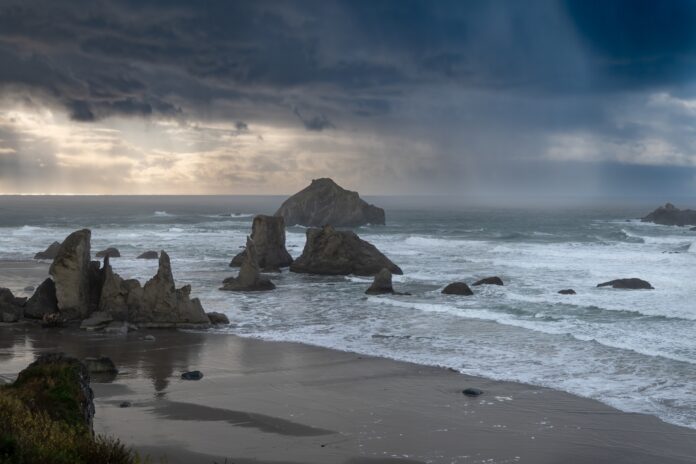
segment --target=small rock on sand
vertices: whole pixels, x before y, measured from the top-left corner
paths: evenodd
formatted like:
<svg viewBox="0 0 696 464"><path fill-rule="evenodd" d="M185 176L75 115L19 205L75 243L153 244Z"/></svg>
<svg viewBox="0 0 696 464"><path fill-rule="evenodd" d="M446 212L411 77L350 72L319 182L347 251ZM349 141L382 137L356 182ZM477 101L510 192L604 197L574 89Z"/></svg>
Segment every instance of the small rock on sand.
<svg viewBox="0 0 696 464"><path fill-rule="evenodd" d="M484 393L483 392L483 391L477 388L473 388L471 387L463 390L462 393L467 396L471 396L474 397L479 396Z"/></svg>
<svg viewBox="0 0 696 464"><path fill-rule="evenodd" d="M197 370L195 371L185 372L181 374L181 378L184 380L199 380L203 378L203 373Z"/></svg>

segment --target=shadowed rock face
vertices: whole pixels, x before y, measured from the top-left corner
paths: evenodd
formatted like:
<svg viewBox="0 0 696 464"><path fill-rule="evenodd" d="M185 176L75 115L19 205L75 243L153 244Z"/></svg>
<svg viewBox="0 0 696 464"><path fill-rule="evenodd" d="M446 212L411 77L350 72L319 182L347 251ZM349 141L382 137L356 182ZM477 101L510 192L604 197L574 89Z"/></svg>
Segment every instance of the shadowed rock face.
<svg viewBox="0 0 696 464"><path fill-rule="evenodd" d="M380 294L393 294L394 292L392 281L392 273L388 269L384 268L375 275L373 282L369 288L364 293L373 295Z"/></svg>
<svg viewBox="0 0 696 464"><path fill-rule="evenodd" d="M663 225L683 226L690 225L696 225L696 211L687 209L685 210L680 210L670 203L667 204L658 208L640 220L643 222L650 222Z"/></svg>
<svg viewBox="0 0 696 464"><path fill-rule="evenodd" d="M30 297L25 306L25 317L29 318L42 319L45 314L48 314L58 312L55 284L50 278L47 278L35 291L31 298Z"/></svg>
<svg viewBox="0 0 696 464"><path fill-rule="evenodd" d="M467 284L463 282L453 282L455 283L448 284L442 291L443 294L457 295L470 296L474 294Z"/></svg>
<svg viewBox="0 0 696 464"><path fill-rule="evenodd" d="M176 290L171 268L170 258L166 252L160 251L159 265L157 274L142 287L138 281L133 279L124 280L112 270L107 257L104 264L104 281L99 304L99 310L110 315L114 320L131 322L148 327L162 327L182 325L209 325L209 320L197 298L191 299L190 295L191 287L188 285Z"/></svg>
<svg viewBox="0 0 696 464"><path fill-rule="evenodd" d="M637 278L629 278L627 279L618 279L598 284L597 287L603 287L610 286L617 289L654 289L650 283L644 280Z"/></svg>
<svg viewBox="0 0 696 464"><path fill-rule="evenodd" d="M272 290L276 287L271 281L261 276L258 262L256 249L254 241L249 237L247 237L245 256L240 269L238 276L229 278L223 281L223 287L219 290L230 291L261 291Z"/></svg>
<svg viewBox="0 0 696 464"><path fill-rule="evenodd" d="M23 307L27 299L15 297L9 289L5 288L0 288L0 322L16 322L23 317Z"/></svg>
<svg viewBox="0 0 696 464"><path fill-rule="evenodd" d="M264 272L277 272L280 268L289 266L293 260L285 247L286 236L285 235L285 222L282 216L278 216L256 215L253 221L251 238L254 243L258 260L258 265ZM229 266L241 266L246 256L246 250L235 256Z"/></svg>
<svg viewBox="0 0 696 464"><path fill-rule="evenodd" d="M300 225L318 227L330 224L336 227L354 227L370 223L371 224L385 225L385 214L383 209L369 204L360 198L358 193L344 189L328 178L314 179L309 186L286 200L274 215L282 216L287 226Z"/></svg>
<svg viewBox="0 0 696 464"><path fill-rule="evenodd" d="M90 250L91 230L85 229L71 233L61 245L57 255L50 267L49 272L55 283L58 307L61 314L66 320L86 318L90 311Z"/></svg>
<svg viewBox="0 0 696 464"><path fill-rule="evenodd" d="M59 251L61 243L57 242L53 242L46 250L37 253L34 257L34 259L49 260L54 259L57 255Z"/></svg>
<svg viewBox="0 0 696 464"><path fill-rule="evenodd" d="M302 255L294 261L290 268L291 272L330 275L344 275L353 274L363 276L374 276L384 268L394 274L403 275L402 270L385 256L373 245L359 238L353 231L337 231L331 226L326 226L320 229L308 229L306 235L306 243Z"/></svg>

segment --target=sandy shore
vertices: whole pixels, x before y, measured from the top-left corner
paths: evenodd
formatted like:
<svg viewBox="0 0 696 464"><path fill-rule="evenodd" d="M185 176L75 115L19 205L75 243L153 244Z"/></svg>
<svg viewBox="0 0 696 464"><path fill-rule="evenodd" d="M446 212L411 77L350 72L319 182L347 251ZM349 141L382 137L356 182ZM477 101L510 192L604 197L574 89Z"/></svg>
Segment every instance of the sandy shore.
<svg viewBox="0 0 696 464"><path fill-rule="evenodd" d="M59 350L78 357L102 355L111 357L122 371L112 383L93 383L96 399L95 430L119 437L140 452L155 457L166 456L170 463L300 463L571 463L694 463L696 458L696 431L669 425L647 415L623 413L597 402L549 389L465 376L451 371L295 344L264 342L225 334L153 331L156 341L143 341L144 331L118 337L81 332L72 329L44 330L23 326L0 327L0 376L9 379L30 362L38 352ZM198 368L205 374L201 381L181 381L180 372ZM463 396L461 390L469 386L481 388L486 393L477 399ZM118 407L124 400L133 403L129 408Z"/></svg>

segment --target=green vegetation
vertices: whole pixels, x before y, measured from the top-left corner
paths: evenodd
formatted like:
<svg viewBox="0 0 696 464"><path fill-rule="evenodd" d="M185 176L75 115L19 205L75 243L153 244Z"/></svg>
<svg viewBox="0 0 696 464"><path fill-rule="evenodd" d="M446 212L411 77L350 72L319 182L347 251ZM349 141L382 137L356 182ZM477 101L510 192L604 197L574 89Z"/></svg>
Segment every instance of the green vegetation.
<svg viewBox="0 0 696 464"><path fill-rule="evenodd" d="M89 422L91 406L91 392L81 380L84 367L75 359L63 358L56 362L55 358L49 363L36 362L23 371L14 384L0 387L0 464L138 464L141 460L119 441L106 437L93 434Z"/></svg>

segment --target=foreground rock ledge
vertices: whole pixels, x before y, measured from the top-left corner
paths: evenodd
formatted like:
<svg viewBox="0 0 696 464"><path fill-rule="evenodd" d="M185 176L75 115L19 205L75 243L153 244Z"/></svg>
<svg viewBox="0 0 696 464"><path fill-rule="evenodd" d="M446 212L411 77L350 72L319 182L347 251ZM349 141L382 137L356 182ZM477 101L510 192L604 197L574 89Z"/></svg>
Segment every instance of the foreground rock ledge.
<svg viewBox="0 0 696 464"><path fill-rule="evenodd" d="M385 268L393 274L402 275L402 270L378 250L375 246L360 238L353 231L339 231L328 225L320 229L308 229L306 233L306 243L302 255L294 261L290 268L291 272L327 275L345 275L352 274L362 276L373 276Z"/></svg>
<svg viewBox="0 0 696 464"><path fill-rule="evenodd" d="M281 206L274 215L283 217L287 226L300 225L314 227L319 227L329 224L339 227L354 227L368 224L385 225L385 213L383 209L367 203L359 197L359 193L344 189L329 178L314 179L309 186L287 199Z"/></svg>
<svg viewBox="0 0 696 464"><path fill-rule="evenodd" d="M258 265L264 272L279 272L281 268L289 266L293 261L285 246L286 241L285 226L285 222L282 216L277 217L264 215L258 215L253 218L251 239L255 243ZM231 267L238 267L242 265L246 256L246 249L234 257L230 264Z"/></svg>

